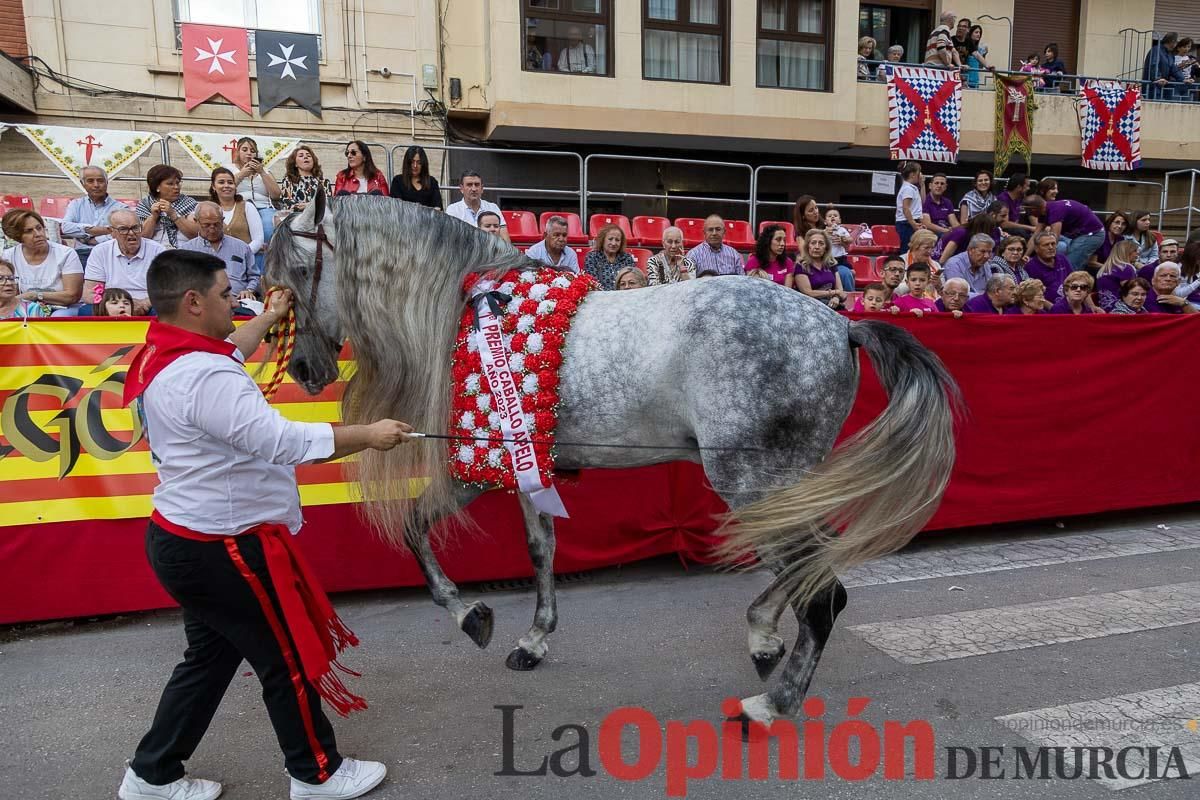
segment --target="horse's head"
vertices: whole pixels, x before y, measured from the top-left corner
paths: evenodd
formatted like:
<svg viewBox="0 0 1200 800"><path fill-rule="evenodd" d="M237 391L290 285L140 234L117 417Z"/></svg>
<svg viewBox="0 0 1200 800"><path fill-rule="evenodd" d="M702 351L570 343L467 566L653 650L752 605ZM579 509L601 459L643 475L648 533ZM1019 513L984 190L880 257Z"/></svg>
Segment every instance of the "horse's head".
<svg viewBox="0 0 1200 800"><path fill-rule="evenodd" d="M289 216L274 233L267 257L267 285L288 288L293 292L297 324L296 341L288 372L307 392L315 395L338 378L338 358L344 337L339 317L337 300L336 229L334 217L323 191L319 191L316 197L302 212Z"/></svg>

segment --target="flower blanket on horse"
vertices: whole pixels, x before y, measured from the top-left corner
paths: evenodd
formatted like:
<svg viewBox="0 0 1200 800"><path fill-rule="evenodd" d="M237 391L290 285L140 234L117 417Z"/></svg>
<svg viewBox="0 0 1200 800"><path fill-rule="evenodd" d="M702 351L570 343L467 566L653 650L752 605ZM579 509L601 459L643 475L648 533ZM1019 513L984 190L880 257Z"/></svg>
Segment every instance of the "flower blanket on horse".
<svg viewBox="0 0 1200 800"><path fill-rule="evenodd" d="M453 479L487 488L518 489L518 477L502 429L501 405L519 402L523 421L522 439L526 431L542 486L550 488L554 462L552 444L557 422L559 368L573 316L589 292L598 287L594 279L546 268L536 271L512 271L495 280L491 296L499 322L508 366L518 398L500 398L489 381L475 331L477 319L474 303L469 303L461 318L452 364L453 400L448 434L458 441L451 449L450 470ZM477 293L483 275L473 274L463 284L468 299ZM499 352L499 348L491 348L490 362Z"/></svg>

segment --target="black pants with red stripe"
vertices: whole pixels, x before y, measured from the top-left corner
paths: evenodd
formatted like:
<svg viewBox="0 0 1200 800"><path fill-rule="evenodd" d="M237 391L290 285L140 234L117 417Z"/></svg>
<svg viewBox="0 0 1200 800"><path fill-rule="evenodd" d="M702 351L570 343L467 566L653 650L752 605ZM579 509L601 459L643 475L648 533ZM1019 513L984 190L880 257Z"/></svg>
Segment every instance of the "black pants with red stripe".
<svg viewBox="0 0 1200 800"><path fill-rule="evenodd" d="M183 661L176 666L162 694L152 726L138 746L131 765L138 776L152 784L166 784L184 776L183 762L191 758L244 658L255 671L263 687L263 698L285 759L285 767L292 776L307 783L321 783L342 764L332 727L322 709L319 694L300 672L298 682L293 682L292 670L267 617L267 613L223 541L199 542L173 535L151 522L147 536L147 553L152 568L165 589L182 607L187 646ZM254 535L236 539L241 558L262 584L280 621L284 618L268 572L260 540ZM290 635L286 636L293 663L299 665L299 656Z"/></svg>

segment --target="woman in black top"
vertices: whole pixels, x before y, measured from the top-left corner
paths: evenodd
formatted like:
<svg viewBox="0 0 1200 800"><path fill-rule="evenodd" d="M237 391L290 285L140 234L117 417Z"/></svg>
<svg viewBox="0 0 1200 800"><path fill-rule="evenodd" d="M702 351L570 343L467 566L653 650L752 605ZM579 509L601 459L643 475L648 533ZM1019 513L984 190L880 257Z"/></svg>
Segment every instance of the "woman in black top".
<svg viewBox="0 0 1200 800"><path fill-rule="evenodd" d="M425 151L422 147L413 145L406 150L400 172L393 177L390 187L391 197L423 205L441 210L444 206L437 181L429 174L428 161Z"/></svg>

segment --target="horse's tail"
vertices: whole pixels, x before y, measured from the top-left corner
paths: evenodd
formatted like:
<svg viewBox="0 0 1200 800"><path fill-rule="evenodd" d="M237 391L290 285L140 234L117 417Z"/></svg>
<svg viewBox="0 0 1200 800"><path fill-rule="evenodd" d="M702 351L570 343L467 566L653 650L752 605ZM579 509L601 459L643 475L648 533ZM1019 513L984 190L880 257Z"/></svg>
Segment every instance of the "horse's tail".
<svg viewBox="0 0 1200 800"><path fill-rule="evenodd" d="M958 387L937 356L923 346L908 331L886 322L860 321L849 324L849 344L864 348L890 401L879 417L839 445L829 457L794 484L735 512L728 541L723 549L726 556L756 555L784 567L780 575L792 599L806 602L833 582L837 572L894 551L907 544L935 512L950 475L955 456L954 423L962 402Z"/></svg>

